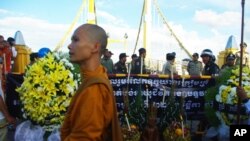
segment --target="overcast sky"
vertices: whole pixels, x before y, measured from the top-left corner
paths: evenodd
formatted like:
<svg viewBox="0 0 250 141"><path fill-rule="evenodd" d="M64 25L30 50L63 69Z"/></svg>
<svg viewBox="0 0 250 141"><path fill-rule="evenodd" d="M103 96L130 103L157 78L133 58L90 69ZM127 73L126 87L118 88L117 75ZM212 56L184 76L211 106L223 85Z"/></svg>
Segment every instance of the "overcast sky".
<svg viewBox="0 0 250 141"><path fill-rule="evenodd" d="M160 8L172 29L185 47L191 53L197 52L200 54L203 49L210 48L216 56L220 51L224 50L228 39L231 35L235 36L237 44L240 44L241 34L241 19L242 15L241 0L158 0ZM82 3L84 0L0 0L0 34L6 38L14 36L16 31L22 31L26 45L31 48L33 52L37 52L41 47L48 47L53 51L57 45L67 31L74 20ZM135 41L137 36L143 2L143 0L96 0L96 8L98 25L102 26L109 34L110 38L121 42L110 43L108 47L114 54L113 59L118 60L119 53L124 52L131 55L135 47ZM181 50L178 44L164 24L156 10L152 1L152 32L149 34L152 40L151 47L148 54L154 59L165 60L166 53L175 51L178 58L187 58L185 51ZM245 7L245 21L244 40L249 46L250 42L250 2L246 0ZM87 13L85 8L82 13L81 16L73 30L79 25L86 22ZM71 33L70 33L62 50L67 52L67 45L69 44ZM141 35L136 51L138 54L138 48L142 47L142 37ZM124 34L127 33L128 37L125 42Z"/></svg>

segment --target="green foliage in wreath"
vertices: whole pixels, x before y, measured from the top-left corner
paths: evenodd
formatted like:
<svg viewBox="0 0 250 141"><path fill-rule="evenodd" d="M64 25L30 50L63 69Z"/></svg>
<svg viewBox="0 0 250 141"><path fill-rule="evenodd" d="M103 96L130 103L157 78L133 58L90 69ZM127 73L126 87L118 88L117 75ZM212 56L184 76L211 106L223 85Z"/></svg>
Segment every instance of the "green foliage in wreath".
<svg viewBox="0 0 250 141"><path fill-rule="evenodd" d="M223 104L236 105L237 105L238 101L238 98L236 94L236 88L239 84L239 70L240 70L239 66L236 66L232 68L226 68L222 70L219 76L215 78L215 82L216 82L215 86L213 86L207 89L205 97L205 102L207 103L205 107L205 114L209 120L210 124L215 127L217 127L221 124L223 123L227 125L229 125L236 121L236 115L230 114L231 113L222 112L218 111L212 107L210 103L212 103L215 101ZM245 90L247 93L248 97L250 96L250 92L248 92L250 89L250 69L247 67L243 67L242 70L242 85ZM243 120L247 117L241 115L241 120Z"/></svg>
<svg viewBox="0 0 250 141"><path fill-rule="evenodd" d="M215 99L215 97L219 90L219 88L222 84L226 84L227 80L229 79L232 74L231 70L233 69L231 68L227 68L223 69L218 77L215 77L215 79L216 85L211 87L207 89L205 96L205 102L208 103L213 103ZM212 104L207 104L205 107L205 114L209 121L212 126L217 127L220 125L220 121L216 115L216 109L215 109L210 105Z"/></svg>

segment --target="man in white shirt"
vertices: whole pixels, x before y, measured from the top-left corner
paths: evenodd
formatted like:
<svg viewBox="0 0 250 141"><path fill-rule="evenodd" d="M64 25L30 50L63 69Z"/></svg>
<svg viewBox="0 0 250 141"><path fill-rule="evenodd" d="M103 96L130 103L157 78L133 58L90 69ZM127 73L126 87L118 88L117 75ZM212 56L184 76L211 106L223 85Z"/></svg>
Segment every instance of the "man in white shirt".
<svg viewBox="0 0 250 141"><path fill-rule="evenodd" d="M11 66L12 70L14 66L14 60L17 56L17 52L15 46L15 39L11 37L10 36L7 40L11 47L12 56L11 61Z"/></svg>
<svg viewBox="0 0 250 141"><path fill-rule="evenodd" d="M178 75L178 74L175 63L175 56L176 56L175 52L171 52L173 53L168 53L166 54L166 58L167 62L163 65L162 74L165 74L170 76L173 77L173 75Z"/></svg>

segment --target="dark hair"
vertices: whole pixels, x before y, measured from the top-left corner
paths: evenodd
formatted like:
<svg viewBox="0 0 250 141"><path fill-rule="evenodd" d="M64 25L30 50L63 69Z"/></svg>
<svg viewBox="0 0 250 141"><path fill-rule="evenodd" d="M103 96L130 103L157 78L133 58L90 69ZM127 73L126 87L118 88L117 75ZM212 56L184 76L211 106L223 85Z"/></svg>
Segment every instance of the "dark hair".
<svg viewBox="0 0 250 141"><path fill-rule="evenodd" d="M146 49L144 48L140 48L139 51L139 55L140 55L146 52Z"/></svg>
<svg viewBox="0 0 250 141"><path fill-rule="evenodd" d="M199 54L197 53L195 53L191 56L195 56L199 57Z"/></svg>
<svg viewBox="0 0 250 141"><path fill-rule="evenodd" d="M166 55L166 59L169 60L173 60L175 57L176 53L174 52L170 53L167 53Z"/></svg>
<svg viewBox="0 0 250 141"><path fill-rule="evenodd" d="M232 53L231 53L227 55L226 60L235 60L236 59L236 55L235 55Z"/></svg>
<svg viewBox="0 0 250 141"><path fill-rule="evenodd" d="M125 54L127 53L122 53L119 55L119 59L121 59L125 57L129 57Z"/></svg>
<svg viewBox="0 0 250 141"><path fill-rule="evenodd" d="M134 54L130 57L133 58L138 57L136 56L138 55Z"/></svg>
<svg viewBox="0 0 250 141"><path fill-rule="evenodd" d="M11 37L10 36L7 40L7 42L12 46L15 44L12 42L15 42L15 39Z"/></svg>
<svg viewBox="0 0 250 141"><path fill-rule="evenodd" d="M38 53L36 52L32 53L30 55L30 61L35 61L36 58L38 58Z"/></svg>

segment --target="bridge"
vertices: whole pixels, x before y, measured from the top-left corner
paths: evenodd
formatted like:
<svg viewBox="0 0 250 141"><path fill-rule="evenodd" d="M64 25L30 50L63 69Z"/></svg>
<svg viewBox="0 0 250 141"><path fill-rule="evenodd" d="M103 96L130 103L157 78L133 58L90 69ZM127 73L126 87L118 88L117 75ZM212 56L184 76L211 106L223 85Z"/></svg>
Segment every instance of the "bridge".
<svg viewBox="0 0 250 141"><path fill-rule="evenodd" d="M134 39L133 44L130 40L130 45L128 39L131 36L124 32L124 39L113 39L110 35L108 47L112 50L112 44L116 44L116 46L121 46L126 53L130 55L137 53L138 48L144 47L147 51L146 65L152 70L157 71L161 70L163 63L165 62L165 54L169 52L173 52L173 51L177 52L177 56L179 56L179 53L185 54L186 58L192 58L191 54L178 37L178 36L171 27L163 13L159 5L157 0L144 0L142 5L141 16L137 18L140 19L137 31L136 39ZM65 47L66 40L67 40L76 26L78 22L81 18L85 18L87 23L98 24L102 24L98 22L98 16L97 18L98 11L98 7L96 7L95 0L83 0L81 5L73 21L66 32L56 46L55 51L57 51ZM156 35L160 28L163 28L164 32L163 38L165 38L165 40L161 41L161 44L156 44L154 43L152 35ZM159 50L163 50L161 56L164 56L164 57L158 58L154 56L159 56L152 50L152 46L156 47L157 46ZM173 38L171 40L166 40L167 37ZM181 65L180 60L176 63ZM156 13L154 18L152 13ZM85 17L80 16L85 14Z"/></svg>

